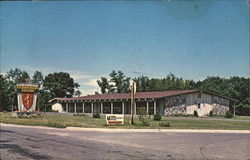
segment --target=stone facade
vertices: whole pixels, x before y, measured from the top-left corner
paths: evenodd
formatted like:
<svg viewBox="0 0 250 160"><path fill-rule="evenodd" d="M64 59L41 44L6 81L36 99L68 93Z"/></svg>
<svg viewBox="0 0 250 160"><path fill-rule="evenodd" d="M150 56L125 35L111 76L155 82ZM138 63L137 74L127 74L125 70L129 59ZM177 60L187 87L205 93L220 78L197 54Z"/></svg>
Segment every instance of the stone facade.
<svg viewBox="0 0 250 160"><path fill-rule="evenodd" d="M193 115L195 110L198 114L198 116L203 116L208 115L212 110L213 115L224 115L229 109L229 100L228 100L224 98L203 93L202 94L196 93L190 93L192 94L174 96L165 98L165 106L164 115Z"/></svg>
<svg viewBox="0 0 250 160"><path fill-rule="evenodd" d="M217 96L213 96L212 98L212 102L214 107L213 107L212 111L214 115L224 115L229 109L230 108L226 106L229 106L229 100L227 100L223 98Z"/></svg>
<svg viewBox="0 0 250 160"><path fill-rule="evenodd" d="M182 115L186 113L186 95L178 95L180 96L166 97L165 100L165 113L163 114L168 115Z"/></svg>
<svg viewBox="0 0 250 160"><path fill-rule="evenodd" d="M213 114L216 115L225 115L226 112L229 111L229 107L224 106L217 104L215 104L212 110Z"/></svg>

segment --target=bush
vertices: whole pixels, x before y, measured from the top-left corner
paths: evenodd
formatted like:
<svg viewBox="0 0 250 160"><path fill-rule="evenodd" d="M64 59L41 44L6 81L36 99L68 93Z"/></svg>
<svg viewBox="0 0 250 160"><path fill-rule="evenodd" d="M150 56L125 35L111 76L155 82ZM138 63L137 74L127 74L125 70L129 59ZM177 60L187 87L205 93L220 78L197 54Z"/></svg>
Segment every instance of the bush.
<svg viewBox="0 0 250 160"><path fill-rule="evenodd" d="M210 117L214 116L213 115L213 111L210 111L209 114Z"/></svg>
<svg viewBox="0 0 250 160"><path fill-rule="evenodd" d="M140 126L150 126L150 123L148 122L141 122L136 125Z"/></svg>
<svg viewBox="0 0 250 160"><path fill-rule="evenodd" d="M170 127L170 123L168 122L160 122L159 125L161 127Z"/></svg>
<svg viewBox="0 0 250 160"><path fill-rule="evenodd" d="M156 121L160 121L162 117L158 112L156 115L155 114L153 119Z"/></svg>
<svg viewBox="0 0 250 160"><path fill-rule="evenodd" d="M228 111L227 111L224 117L227 118L232 118L233 116L233 114Z"/></svg>
<svg viewBox="0 0 250 160"><path fill-rule="evenodd" d="M143 125L145 116L147 113L146 108L144 107L138 107L137 110L138 117L140 122L141 122Z"/></svg>
<svg viewBox="0 0 250 160"><path fill-rule="evenodd" d="M198 115L197 111L194 111L194 116L197 117L198 117Z"/></svg>
<svg viewBox="0 0 250 160"><path fill-rule="evenodd" d="M77 114L73 114L73 116L85 116L85 114L81 113L75 113Z"/></svg>
<svg viewBox="0 0 250 160"><path fill-rule="evenodd" d="M93 114L92 118L101 118L100 114L98 113L94 113L96 114Z"/></svg>

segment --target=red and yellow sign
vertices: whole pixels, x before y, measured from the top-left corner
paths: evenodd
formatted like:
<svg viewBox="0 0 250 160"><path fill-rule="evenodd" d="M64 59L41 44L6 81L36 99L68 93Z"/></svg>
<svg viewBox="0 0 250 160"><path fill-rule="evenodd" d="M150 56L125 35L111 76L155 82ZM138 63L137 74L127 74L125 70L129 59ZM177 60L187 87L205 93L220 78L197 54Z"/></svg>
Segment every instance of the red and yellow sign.
<svg viewBox="0 0 250 160"><path fill-rule="evenodd" d="M33 95L35 94L31 93L22 93L22 100L24 107L28 110L32 107L33 103Z"/></svg>

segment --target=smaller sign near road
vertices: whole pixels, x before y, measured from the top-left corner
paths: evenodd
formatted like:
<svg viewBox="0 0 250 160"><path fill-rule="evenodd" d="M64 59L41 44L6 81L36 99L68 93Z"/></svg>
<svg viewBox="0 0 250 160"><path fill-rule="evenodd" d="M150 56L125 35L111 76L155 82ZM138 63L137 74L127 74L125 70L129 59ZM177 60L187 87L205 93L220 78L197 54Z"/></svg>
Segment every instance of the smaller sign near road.
<svg viewBox="0 0 250 160"><path fill-rule="evenodd" d="M124 124L124 115L122 114L106 114L106 120L107 124Z"/></svg>

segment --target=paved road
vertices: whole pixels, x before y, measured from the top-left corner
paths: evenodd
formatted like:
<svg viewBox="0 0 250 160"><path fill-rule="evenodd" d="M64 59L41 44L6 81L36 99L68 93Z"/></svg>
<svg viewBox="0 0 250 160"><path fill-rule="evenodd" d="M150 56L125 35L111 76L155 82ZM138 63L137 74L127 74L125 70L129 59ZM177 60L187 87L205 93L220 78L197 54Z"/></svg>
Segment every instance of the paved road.
<svg viewBox="0 0 250 160"><path fill-rule="evenodd" d="M157 160L166 159L172 160L187 159L201 159L208 160L206 159L231 160L229 159L245 160L250 159L250 134L230 133L185 133L163 132L116 132L88 131L64 129L57 129L42 127L35 127L13 126L1 125L1 146L1 160L28 159L40 159L44 160L49 159L76 160L84 159L88 160L95 159L127 159L153 159Z"/></svg>

